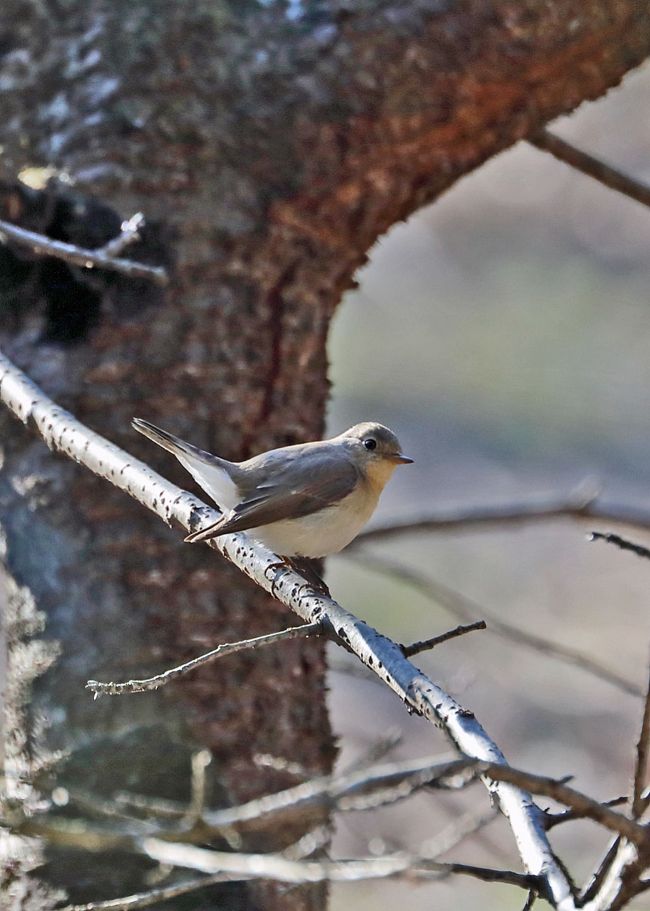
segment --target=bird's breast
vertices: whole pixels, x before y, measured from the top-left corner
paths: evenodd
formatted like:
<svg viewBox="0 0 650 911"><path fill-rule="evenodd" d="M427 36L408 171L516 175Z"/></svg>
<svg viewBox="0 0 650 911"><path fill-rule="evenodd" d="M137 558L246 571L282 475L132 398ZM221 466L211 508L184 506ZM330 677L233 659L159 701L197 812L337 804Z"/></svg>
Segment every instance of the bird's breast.
<svg viewBox="0 0 650 911"><path fill-rule="evenodd" d="M301 556L311 558L321 557L338 552L353 540L369 519L375 509L380 491L375 490L374 485L360 484L353 492L337 503L302 517L278 521L262 527L250 529L248 533L276 553L285 556Z"/></svg>

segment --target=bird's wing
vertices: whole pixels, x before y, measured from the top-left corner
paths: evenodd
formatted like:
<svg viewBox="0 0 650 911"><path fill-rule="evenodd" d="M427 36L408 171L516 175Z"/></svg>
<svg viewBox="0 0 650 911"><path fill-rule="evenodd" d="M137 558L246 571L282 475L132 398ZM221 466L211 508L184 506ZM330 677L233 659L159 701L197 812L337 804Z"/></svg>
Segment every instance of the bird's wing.
<svg viewBox="0 0 650 911"><path fill-rule="evenodd" d="M354 490L359 478L359 474L353 463L344 455L323 457L317 449L296 454L296 458L267 460L271 464L255 466L257 473L266 475L230 513L208 528L190 535L186 540L194 542L270 524L282 520L299 518L335 504L347 496Z"/></svg>

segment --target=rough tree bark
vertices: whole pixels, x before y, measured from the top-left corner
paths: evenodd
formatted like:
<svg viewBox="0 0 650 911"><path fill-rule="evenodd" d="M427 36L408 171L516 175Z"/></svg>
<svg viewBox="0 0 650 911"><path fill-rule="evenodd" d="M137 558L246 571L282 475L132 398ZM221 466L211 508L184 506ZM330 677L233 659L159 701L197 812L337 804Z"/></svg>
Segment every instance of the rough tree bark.
<svg viewBox="0 0 650 911"><path fill-rule="evenodd" d="M638 0L449 0L271 3L213 0L181 5L169 0L49 0L4 0L0 14L2 217L87 246L104 242L124 216L143 209L150 225L132 257L173 264L173 285L164 293L147 285L4 255L0 287L4 302L0 344L44 389L87 423L185 484L168 460L129 431L130 417L141 414L229 458L321 435L328 389L325 341L334 309L376 237L489 157L582 101L602 94L650 52L650 14ZM62 641L62 659L46 685L55 742L73 748L83 743L94 764L85 786L168 789L179 759L168 738L191 733L215 754L216 777L231 799L241 800L290 783L288 775L256 766L254 754L269 752L300 762L310 774L330 768L334 753L323 697L324 655L321 643L300 641L218 663L163 696L91 703L81 686L88 676L136 677L223 641L258 634L288 624L282 610L207 549L186 547L131 502L66 461L54 457L2 413L0 507L8 573L29 587L49 617L49 633ZM256 896L263 908L322 908L325 894L320 885L286 892L270 886ZM16 177L38 166L54 167L62 180L39 196L17 189ZM299 832L259 834L247 849L278 848ZM167 733L151 734L162 710Z"/></svg>

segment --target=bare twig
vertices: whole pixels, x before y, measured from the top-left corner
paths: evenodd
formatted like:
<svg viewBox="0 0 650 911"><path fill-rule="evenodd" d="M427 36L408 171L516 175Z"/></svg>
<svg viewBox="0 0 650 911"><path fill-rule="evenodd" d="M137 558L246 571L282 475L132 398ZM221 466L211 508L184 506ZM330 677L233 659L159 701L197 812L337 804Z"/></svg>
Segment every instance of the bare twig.
<svg viewBox="0 0 650 911"><path fill-rule="evenodd" d="M461 636L473 631L486 629L487 625L484 621L480 620L469 624L464 625L460 625L451 630L437 636L424 640L418 641L409 645L402 645L402 651L405 657L411 657L423 651L431 649L440 644Z"/></svg>
<svg viewBox="0 0 650 911"><path fill-rule="evenodd" d="M620 836L616 836L609 845L608 849L591 878L579 895L580 906L586 905L591 902L601 889L605 880L609 873L616 858L622 840Z"/></svg>
<svg viewBox="0 0 650 911"><path fill-rule="evenodd" d="M319 634L322 630L322 623L315 621L303 625L249 639L231 643L224 643L209 652L150 678L120 682L101 682L89 679L85 686L97 696L102 695L120 695L126 693L136 693L152 691L212 660L244 650L251 650L280 641Z"/></svg>
<svg viewBox="0 0 650 911"><path fill-rule="evenodd" d="M640 733L636 748L635 768L633 784L632 813L633 818L638 819L644 812L648 805L649 799L648 795L644 793L647 781L648 769L648 758L650 750L650 672L649 676Z"/></svg>
<svg viewBox="0 0 650 911"><path fill-rule="evenodd" d="M645 206L650 206L650 187L630 177L612 166L589 154L577 148L572 144L546 129L527 139L531 144L544 151L548 152L558 159L596 180L607 187L621 193Z"/></svg>
<svg viewBox="0 0 650 911"><path fill-rule="evenodd" d="M141 239L139 231L145 224L145 219L143 213L138 212L122 223L120 230L120 234L96 250L95 252L107 257L112 258L118 257L129 245Z"/></svg>
<svg viewBox="0 0 650 911"><path fill-rule="evenodd" d="M155 904L169 900L219 883L223 883L226 878L223 874L217 874L210 876L205 876L166 887L158 888L148 891L105 901L92 902L65 906L59 911L137 911Z"/></svg>
<svg viewBox="0 0 650 911"><path fill-rule="evenodd" d="M278 557L242 533L212 539L207 545L223 554L263 588L308 622L324 621L342 643L387 684L406 705L435 725L441 725L452 742L462 753L479 760L505 765L505 757L474 716L403 656L399 646L347 611L329 597L312 589L304 578L289 566L277 571ZM4 355L0 353L0 400L25 423L31 423L50 446L61 451L126 492L168 522L173 519L192 532L201 524L218 520L220 514L91 431L68 413L59 408ZM543 815L528 793L513 785L485 778L485 783L510 822L522 860L536 887L560 911L572 911L575 907L571 886L549 843L543 824Z"/></svg>
<svg viewBox="0 0 650 911"><path fill-rule="evenodd" d="M588 536L588 540L592 541L596 541L600 540L613 545L623 550L629 551L644 559L650 559L650 549L629 540L617 534L611 533L604 533L593 531Z"/></svg>
<svg viewBox="0 0 650 911"><path fill-rule="evenodd" d="M111 900L64 906L60 911L135 911L214 885L222 883L231 878L226 874L218 873L210 876L204 876L181 883ZM328 827L322 826L309 832L282 853L286 858L297 860L308 856L329 842L331 833Z"/></svg>
<svg viewBox="0 0 650 911"><path fill-rule="evenodd" d="M133 241L141 222L134 228L130 220L124 224L122 233L103 247L96 249L85 249L72 244L50 238L45 235L22 228L0 219L0 240L6 239L29 248L38 255L53 257L83 268L99 268L118 272L131 278L144 278L149 279L162 286L168 285L169 279L166 270L162 267L149 265L117 256L115 251L119 252L129 243Z"/></svg>
<svg viewBox="0 0 650 911"><path fill-rule="evenodd" d="M618 834L622 835L637 845L647 845L650 840L650 830L646 827L571 787L563 781L527 772L508 766L490 764L483 767L490 777L515 784L533 793L551 798L579 812L585 817L591 819Z"/></svg>
<svg viewBox="0 0 650 911"><path fill-rule="evenodd" d="M458 619L469 620L478 614L487 618L487 631L543 654L574 666L614 686L629 695L640 697L644 692L633 683L589 656L569 647L521 629L505 621L492 611L439 582L431 579L421 572L389 558L372 555L355 550L342 555L406 583L441 606Z"/></svg>
<svg viewBox="0 0 650 911"><path fill-rule="evenodd" d="M310 807L327 805L343 812L372 808L401 800L424 786L463 787L477 777L477 761L466 757L445 760L437 755L395 762L378 764L338 774L320 776L275 793L268 794L236 806L213 810L202 809L199 815L190 811L198 805L196 798L190 802L190 810L182 803L153 801L134 795L118 795L112 802L71 791L71 798L95 812L113 818L138 819L141 813L148 819L177 821L180 825L163 827L166 833L171 833L179 840L191 840L194 824L200 820L198 836L203 839L209 834L218 834L225 830L251 823L259 827L268 819L277 815L300 813ZM126 815L130 809L139 816Z"/></svg>
<svg viewBox="0 0 650 911"><path fill-rule="evenodd" d="M190 802L186 816L187 823L191 825L198 822L202 817L205 811L206 791L206 769L210 765L212 758L210 752L206 749L195 752L192 756L191 765L191 791Z"/></svg>
<svg viewBox="0 0 650 911"><path fill-rule="evenodd" d="M521 911L530 911L534 905L538 897L538 893L534 890L530 890L529 894L523 907Z"/></svg>
<svg viewBox="0 0 650 911"><path fill-rule="evenodd" d="M547 830L549 830L560 824L585 818L585 813L572 808L556 813L547 812L545 825ZM620 796L603 802L602 805L606 807L615 807L628 803L628 798L624 796Z"/></svg>
<svg viewBox="0 0 650 911"><path fill-rule="evenodd" d="M442 761L437 757L426 757L419 759L376 765L372 767L338 775L322 776L276 793L259 797L239 806L205 812L203 823L215 831L249 822L258 824L267 817L275 814L300 811L309 806L327 804L343 811L365 809L378 803L371 804L372 795L379 790L383 796L386 791L390 792L391 802L403 798L417 789L443 779L454 779L460 776L465 781L469 781L475 774L476 761L466 758Z"/></svg>
<svg viewBox="0 0 650 911"><path fill-rule="evenodd" d="M582 486L574 494L538 498L492 506L472 506L441 510L413 519L372 528L360 534L346 549L347 553L365 543L386 540L405 534L424 532L443 533L495 527L515 527L566 518L577 520L591 520L608 521L642 529L650 529L650 510L628 504L605 501L592 487L586 492Z"/></svg>
<svg viewBox="0 0 650 911"><path fill-rule="evenodd" d="M406 853L398 853L377 858L364 858L347 860L295 861L280 855L247 854L215 851L190 845L179 845L152 838L142 840L142 849L147 855L158 862L209 873L225 872L235 877L274 879L286 882L300 883L330 881L347 882L404 875L429 878L433 875L463 874L483 880L510 884L529 889L537 889L539 884L535 877L510 871L492 869L457 863L442 863Z"/></svg>

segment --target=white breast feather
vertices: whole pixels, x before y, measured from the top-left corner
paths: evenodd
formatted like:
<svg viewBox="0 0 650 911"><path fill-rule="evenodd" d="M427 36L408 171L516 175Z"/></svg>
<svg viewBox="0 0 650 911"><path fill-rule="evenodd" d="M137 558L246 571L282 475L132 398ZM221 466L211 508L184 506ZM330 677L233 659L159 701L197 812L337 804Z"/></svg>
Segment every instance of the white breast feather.
<svg viewBox="0 0 650 911"><path fill-rule="evenodd" d="M262 527L250 529L246 532L280 556L288 556L321 557L338 552L353 540L372 515L378 501L378 492L365 485L360 485L354 491L338 503L310 515L299 518L279 521Z"/></svg>

